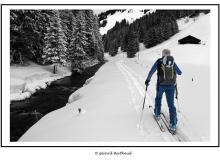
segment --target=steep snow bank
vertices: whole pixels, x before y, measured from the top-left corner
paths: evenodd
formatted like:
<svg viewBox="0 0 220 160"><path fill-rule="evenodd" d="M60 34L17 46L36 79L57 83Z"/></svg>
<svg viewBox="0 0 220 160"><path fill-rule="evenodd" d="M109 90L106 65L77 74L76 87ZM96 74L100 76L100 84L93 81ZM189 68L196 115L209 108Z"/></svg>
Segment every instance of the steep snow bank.
<svg viewBox="0 0 220 160"><path fill-rule="evenodd" d="M69 103L64 107L45 116L35 125L28 130L23 137L21 137L20 141L112 141L116 140L121 141L137 140L141 141L142 138L139 136L139 132L136 128L138 118L128 99L131 99L126 83L122 82L123 76L117 67L114 62L106 62L94 76L92 81L72 94L69 99ZM79 113L79 108L83 111Z"/></svg>

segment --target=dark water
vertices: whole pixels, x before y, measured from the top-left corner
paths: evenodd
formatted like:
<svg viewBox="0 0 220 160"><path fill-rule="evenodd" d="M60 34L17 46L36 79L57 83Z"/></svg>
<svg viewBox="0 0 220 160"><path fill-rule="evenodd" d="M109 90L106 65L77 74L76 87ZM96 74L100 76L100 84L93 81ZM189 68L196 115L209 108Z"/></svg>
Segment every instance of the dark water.
<svg viewBox="0 0 220 160"><path fill-rule="evenodd" d="M95 73L103 64L102 62L102 64L98 64L89 68L88 68L81 74L75 74L71 76L66 77L59 80L55 81L49 86L45 89L43 89L39 90L35 93L28 99L21 101L17 101L11 102L10 109L10 141L17 141L26 131L46 114L62 107L66 104L70 95L71 94L82 86L88 78L92 77Z"/></svg>

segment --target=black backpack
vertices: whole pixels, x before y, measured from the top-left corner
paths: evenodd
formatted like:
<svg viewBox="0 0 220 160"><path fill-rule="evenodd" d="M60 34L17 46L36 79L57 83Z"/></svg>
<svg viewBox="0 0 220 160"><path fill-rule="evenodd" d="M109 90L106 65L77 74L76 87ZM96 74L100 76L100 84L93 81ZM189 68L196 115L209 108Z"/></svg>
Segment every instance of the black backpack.
<svg viewBox="0 0 220 160"><path fill-rule="evenodd" d="M174 58L171 56L165 56L162 58L158 59L158 63L156 64L158 64L157 68L158 74L157 72L158 76L158 80L159 84L164 85L172 85L176 83L176 73L174 67Z"/></svg>

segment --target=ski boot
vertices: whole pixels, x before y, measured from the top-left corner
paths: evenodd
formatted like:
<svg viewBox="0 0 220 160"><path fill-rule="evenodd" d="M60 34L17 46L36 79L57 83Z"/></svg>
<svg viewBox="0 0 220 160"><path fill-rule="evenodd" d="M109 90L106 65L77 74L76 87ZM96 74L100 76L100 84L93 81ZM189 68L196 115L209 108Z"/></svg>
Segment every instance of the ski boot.
<svg viewBox="0 0 220 160"><path fill-rule="evenodd" d="M172 124L171 123L169 129L171 134L175 135L176 133L176 125Z"/></svg>
<svg viewBox="0 0 220 160"><path fill-rule="evenodd" d="M160 121L161 117L162 116L158 115L155 114L154 116L157 121Z"/></svg>

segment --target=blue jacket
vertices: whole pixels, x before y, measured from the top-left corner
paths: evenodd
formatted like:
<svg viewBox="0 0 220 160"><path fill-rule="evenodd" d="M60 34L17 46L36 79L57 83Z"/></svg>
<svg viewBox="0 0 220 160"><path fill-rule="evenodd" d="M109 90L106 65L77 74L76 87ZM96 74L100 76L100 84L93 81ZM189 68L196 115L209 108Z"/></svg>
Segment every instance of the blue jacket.
<svg viewBox="0 0 220 160"><path fill-rule="evenodd" d="M157 69L158 68L157 65L158 67L158 62L161 58L157 60L154 64L149 72L148 77L147 75L147 79L149 82L151 78L154 73ZM180 75L182 74L182 72L179 68L175 62L174 63L174 69L177 74Z"/></svg>

